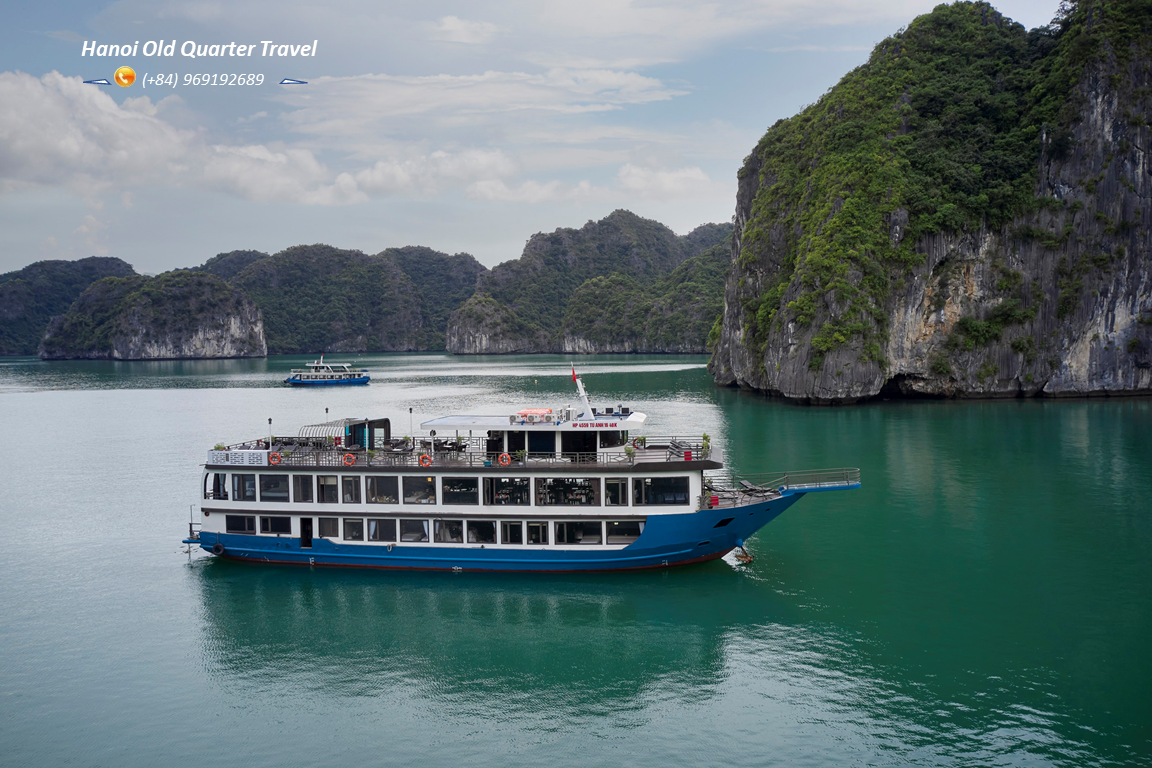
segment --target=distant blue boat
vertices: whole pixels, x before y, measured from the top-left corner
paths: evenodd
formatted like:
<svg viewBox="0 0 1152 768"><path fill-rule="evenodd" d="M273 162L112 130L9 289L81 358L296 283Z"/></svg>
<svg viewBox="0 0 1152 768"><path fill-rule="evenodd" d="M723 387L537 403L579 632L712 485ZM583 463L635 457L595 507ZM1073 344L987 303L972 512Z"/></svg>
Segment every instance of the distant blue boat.
<svg viewBox="0 0 1152 768"><path fill-rule="evenodd" d="M289 377L284 380L287 384L294 386L339 386L362 385L369 383L370 378L367 374L367 369L353 370L348 363L329 364L325 363L322 354L320 360L309 364L303 369L292 369Z"/></svg>

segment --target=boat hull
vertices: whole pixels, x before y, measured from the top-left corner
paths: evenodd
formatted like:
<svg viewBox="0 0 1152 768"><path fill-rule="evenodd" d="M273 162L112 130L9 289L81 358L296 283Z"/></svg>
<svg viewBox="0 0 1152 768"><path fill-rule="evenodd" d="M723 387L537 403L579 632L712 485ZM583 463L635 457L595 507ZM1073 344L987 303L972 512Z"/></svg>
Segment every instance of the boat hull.
<svg viewBox="0 0 1152 768"><path fill-rule="evenodd" d="M291 378L285 379L285 383L293 386L308 387L345 386L366 385L371 380L369 376L355 377L357 378L325 381L326 380L300 380Z"/></svg>
<svg viewBox="0 0 1152 768"><path fill-rule="evenodd" d="M800 499L802 492L786 492L781 497L740 507L713 508L682 514L649 516L643 533L635 542L621 549L594 547L488 546L461 544L367 544L314 538L310 548L301 548L299 538L204 532L195 543L210 553L218 543L223 549L219 556L235 560L302 565L418 570L549 572L585 572L648 569L684 565L721 558Z"/></svg>

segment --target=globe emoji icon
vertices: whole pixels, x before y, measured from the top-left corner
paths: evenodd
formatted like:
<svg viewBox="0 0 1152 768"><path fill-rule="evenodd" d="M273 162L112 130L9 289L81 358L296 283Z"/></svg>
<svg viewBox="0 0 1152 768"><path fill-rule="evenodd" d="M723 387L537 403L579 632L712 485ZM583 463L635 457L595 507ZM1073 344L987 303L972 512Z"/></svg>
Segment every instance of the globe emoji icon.
<svg viewBox="0 0 1152 768"><path fill-rule="evenodd" d="M122 87L129 87L135 82L136 74L132 68L127 66L122 66L116 70L114 77L115 82Z"/></svg>

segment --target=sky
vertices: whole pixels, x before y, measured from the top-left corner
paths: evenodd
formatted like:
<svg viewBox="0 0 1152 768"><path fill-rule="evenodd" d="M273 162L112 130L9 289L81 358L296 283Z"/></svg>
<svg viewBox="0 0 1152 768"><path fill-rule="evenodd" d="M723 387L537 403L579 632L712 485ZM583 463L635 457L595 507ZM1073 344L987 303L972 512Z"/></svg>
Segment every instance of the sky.
<svg viewBox="0 0 1152 768"><path fill-rule="evenodd" d="M48 0L8 6L0 33L0 273L43 260L116 255L148 274L201 263L217 253L240 249L276 252L292 245L318 242L372 253L409 244L472 254L487 266L518 257L531 235L599 219L621 207L685 233L702 223L730 221L734 211L737 169L769 125L811 104L850 70L866 61L873 46L936 4L920 0L540 1L465 2L242 0L191 2L124 0L110 3ZM1053 18L1058 0L993 2L1003 14L1032 29ZM261 76L253 85L195 85L190 78L203 74ZM138 74L130 87L83 84L127 65ZM84 45L135 45L135 55L97 56ZM172 56L144 55L148 41L176 42ZM210 55L230 43L255 46L247 56ZM284 78L305 80L303 85L279 85Z"/></svg>

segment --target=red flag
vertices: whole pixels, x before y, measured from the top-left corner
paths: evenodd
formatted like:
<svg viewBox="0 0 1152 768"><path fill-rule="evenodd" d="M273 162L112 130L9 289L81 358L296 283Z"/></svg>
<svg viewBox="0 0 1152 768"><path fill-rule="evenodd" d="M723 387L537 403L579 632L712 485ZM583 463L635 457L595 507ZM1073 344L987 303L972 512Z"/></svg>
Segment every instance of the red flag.
<svg viewBox="0 0 1152 768"><path fill-rule="evenodd" d="M572 371L572 376L574 383L575 381L576 383L577 379L576 373L574 369L574 365L573 364Z"/></svg>

